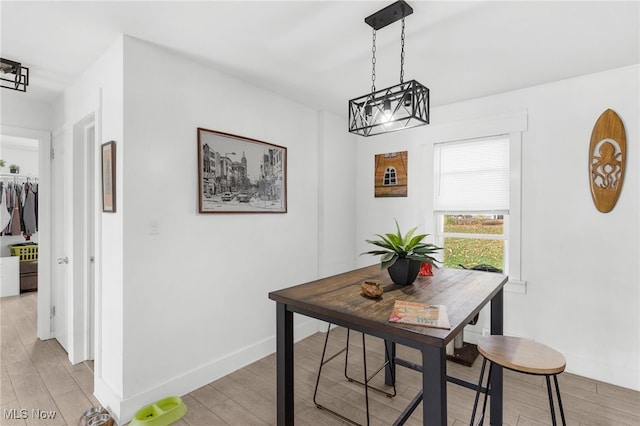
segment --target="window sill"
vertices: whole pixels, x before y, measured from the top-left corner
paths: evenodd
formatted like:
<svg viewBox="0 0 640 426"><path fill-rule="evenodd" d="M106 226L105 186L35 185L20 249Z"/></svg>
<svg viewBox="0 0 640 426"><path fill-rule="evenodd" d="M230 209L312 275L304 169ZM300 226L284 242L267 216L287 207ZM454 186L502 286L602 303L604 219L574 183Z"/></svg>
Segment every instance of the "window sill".
<svg viewBox="0 0 640 426"><path fill-rule="evenodd" d="M525 294L527 293L527 285L526 281L513 280L509 280L505 286L504 288L506 292L512 293Z"/></svg>

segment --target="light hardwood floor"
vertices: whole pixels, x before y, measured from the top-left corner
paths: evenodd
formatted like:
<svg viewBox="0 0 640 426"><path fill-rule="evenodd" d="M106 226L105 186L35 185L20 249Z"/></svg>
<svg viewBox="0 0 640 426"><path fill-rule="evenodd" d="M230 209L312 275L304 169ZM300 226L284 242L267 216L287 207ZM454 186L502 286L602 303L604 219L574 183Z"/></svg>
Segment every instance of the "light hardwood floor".
<svg viewBox="0 0 640 426"><path fill-rule="evenodd" d="M0 393L1 425L21 425L76 426L83 411L99 404L93 396L92 363L70 365L65 352L55 340L41 341L36 339L35 325L36 293L28 293L24 295L0 299ZM189 411L176 425L184 426L247 425L275 425L275 356L271 355L182 397ZM560 384L568 425L640 425L640 393L567 373L560 375ZM328 413L317 409L311 400L324 337L324 333L317 333L295 345L296 424L306 426L345 424ZM546 389L542 378L505 371L504 423L508 425L551 425ZM359 421L364 421L362 387L345 381L343 375L344 356L340 356L325 366L320 384L319 402L336 409ZM398 395L392 399L374 392L370 394L373 425L389 425L420 388L420 374L398 366ZM474 395L473 391L448 383L448 425L461 426L469 423ZM471 368L448 362L448 373L472 381L477 381L481 362L479 357ZM352 340L349 371L355 378L362 375L360 356L361 338L356 334ZM367 365L373 366L382 361L382 344L378 339L367 338ZM337 329L331 335L329 351L338 351L345 338L345 330ZM410 348L398 347L399 356L418 363L419 354ZM53 419L36 419L34 410L57 413ZM407 424L422 425L420 406ZM382 377L375 377L372 384L382 387ZM26 419L9 419L12 412L16 418L26 413Z"/></svg>

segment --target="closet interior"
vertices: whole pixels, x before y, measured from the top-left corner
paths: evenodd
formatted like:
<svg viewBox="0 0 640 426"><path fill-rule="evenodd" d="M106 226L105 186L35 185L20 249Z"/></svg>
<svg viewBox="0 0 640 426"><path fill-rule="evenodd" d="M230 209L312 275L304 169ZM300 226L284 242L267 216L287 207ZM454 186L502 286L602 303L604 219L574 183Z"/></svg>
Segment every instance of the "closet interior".
<svg viewBox="0 0 640 426"><path fill-rule="evenodd" d="M0 147L0 232L0 277L2 281L0 288L0 298L31 291L37 291L38 287L38 189L39 182L38 171L38 141L19 138L6 139L3 135Z"/></svg>

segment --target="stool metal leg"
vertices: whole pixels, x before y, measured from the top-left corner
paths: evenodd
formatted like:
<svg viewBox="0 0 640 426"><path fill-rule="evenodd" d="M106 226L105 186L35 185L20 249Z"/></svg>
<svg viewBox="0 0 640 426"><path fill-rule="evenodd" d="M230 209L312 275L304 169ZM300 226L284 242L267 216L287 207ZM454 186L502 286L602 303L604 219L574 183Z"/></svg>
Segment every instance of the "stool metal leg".
<svg viewBox="0 0 640 426"><path fill-rule="evenodd" d="M481 391L482 384L484 377L484 373L487 361L487 359L483 357L483 361L480 374L477 390L475 397L470 426L473 426L477 409L477 405L479 400L479 398Z"/></svg>
<svg viewBox="0 0 640 426"><path fill-rule="evenodd" d="M562 403L561 398L558 382L557 375L553 375L555 384L557 398L563 426L566 425L565 417Z"/></svg>
<svg viewBox="0 0 640 426"><path fill-rule="evenodd" d="M351 382L363 385L365 390L365 399L367 426L370 422L369 407L369 389L375 390L391 397L396 396L395 377L394 373L392 377L393 381L393 395L384 390L368 385L368 382L377 374L384 369L391 360L389 356L388 349L385 344L385 349L387 352L387 357L390 361L385 362L379 369L369 376L367 375L365 334L362 333L363 356L364 380L361 382L348 376L347 371L350 331L347 328L347 339L345 347L329 358L325 360L325 356L330 332L331 324L329 324L322 353L320 365L316 381L313 398L314 404L320 409L326 410L343 420L351 424L358 425L358 423L320 404L317 400L317 393L322 369L324 365L335 358L342 353L346 351L344 376Z"/></svg>
<svg viewBox="0 0 640 426"><path fill-rule="evenodd" d="M391 393L384 389L372 386L368 387L373 390L383 394L388 397L391 398L396 396L395 375L395 369L392 369L391 374L392 380L392 384L393 392ZM350 382L359 384L364 386L365 383L353 378L348 375L348 357L349 351L348 347L349 337L349 330L347 330L347 344L345 365L344 374L345 378ZM389 349L385 343L386 361L380 368L367 377L365 377L365 382L369 381L381 371L386 368L389 364L393 362L390 355ZM364 338L365 336L363 332L363 352L366 348Z"/></svg>
<svg viewBox="0 0 640 426"><path fill-rule="evenodd" d="M369 380L367 376L366 352L365 336L362 332L363 355L363 367L364 371L363 375L365 394L365 401L367 426L370 424L369 407L369 398L368 391L369 387L368 382ZM347 363L345 360L345 364Z"/></svg>
<svg viewBox="0 0 640 426"><path fill-rule="evenodd" d="M484 421L487 403L488 395L490 394L491 390L491 380L493 366L493 362L490 362L489 370L485 395L483 404L483 408L482 413L479 424L482 425Z"/></svg>
<svg viewBox="0 0 640 426"><path fill-rule="evenodd" d="M545 376L547 385L549 400L551 415L552 419L552 423L554 426L557 424L555 412L552 392L550 380L550 376ZM556 396L558 400L558 405L563 426L566 425L566 422L564 414L558 382L557 375L553 375L556 393Z"/></svg>
<svg viewBox="0 0 640 426"><path fill-rule="evenodd" d="M319 383L320 378L322 369L324 365L333 359L340 354L345 351L345 349L341 350L325 361L325 355L327 347L329 336L331 324L329 324L325 338L325 340L321 358L321 360L317 377L314 391L313 400L314 404L319 408L324 408L316 400Z"/></svg>
<svg viewBox="0 0 640 426"><path fill-rule="evenodd" d="M553 399L552 391L550 382L550 378L547 374L545 376L547 387L549 400L551 417L553 426L557 425L555 414L554 404Z"/></svg>
<svg viewBox="0 0 640 426"><path fill-rule="evenodd" d="M475 417L477 409L477 405L479 401L479 396L482 391L482 384L484 377L485 368L488 360L483 357L483 363L481 369L480 377L475 398L470 425L470 426L474 426ZM490 391L490 381L493 364L494 363L490 362L489 367L489 372L487 380L487 384L485 390L485 396L484 396L482 413L479 420L478 425L482 425L484 421L487 403L487 398Z"/></svg>
<svg viewBox="0 0 640 426"><path fill-rule="evenodd" d="M482 391L482 387L487 359L483 357L483 363L481 368L480 377L475 398L470 424L470 426L474 426L474 424L480 392ZM550 375L545 375L547 387L550 408L550 412L553 426L557 425L553 395L550 379ZM490 363L489 372L483 404L482 414L477 425L483 425L486 410L487 398L491 391L490 381L493 362L489 361ZM562 425L566 426L566 422L558 383L557 374L553 374L555 388Z"/></svg>

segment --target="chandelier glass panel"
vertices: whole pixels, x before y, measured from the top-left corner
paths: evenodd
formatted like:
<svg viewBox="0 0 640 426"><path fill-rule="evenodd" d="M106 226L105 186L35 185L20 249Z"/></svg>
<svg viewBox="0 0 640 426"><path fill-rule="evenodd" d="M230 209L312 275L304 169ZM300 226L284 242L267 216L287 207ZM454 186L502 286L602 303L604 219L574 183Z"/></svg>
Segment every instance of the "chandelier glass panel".
<svg viewBox="0 0 640 426"><path fill-rule="evenodd" d="M349 132L365 136L370 136L424 125L429 123L429 89L415 80L404 82L404 54L405 28L404 21L405 17L413 13L413 9L405 2L401 0L365 18L365 22L373 28L372 67L372 88L370 93L360 96L349 101ZM377 91L375 87L376 44L376 31L398 20L402 20L400 84Z"/></svg>

